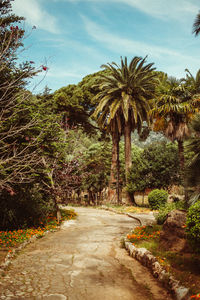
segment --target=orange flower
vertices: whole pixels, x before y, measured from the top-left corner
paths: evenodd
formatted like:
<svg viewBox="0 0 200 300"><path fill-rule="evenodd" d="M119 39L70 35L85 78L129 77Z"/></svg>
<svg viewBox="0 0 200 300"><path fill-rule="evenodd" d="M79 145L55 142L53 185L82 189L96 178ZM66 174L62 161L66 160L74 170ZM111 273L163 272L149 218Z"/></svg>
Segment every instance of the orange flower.
<svg viewBox="0 0 200 300"><path fill-rule="evenodd" d="M198 294L190 296L191 299L200 299L200 294Z"/></svg>

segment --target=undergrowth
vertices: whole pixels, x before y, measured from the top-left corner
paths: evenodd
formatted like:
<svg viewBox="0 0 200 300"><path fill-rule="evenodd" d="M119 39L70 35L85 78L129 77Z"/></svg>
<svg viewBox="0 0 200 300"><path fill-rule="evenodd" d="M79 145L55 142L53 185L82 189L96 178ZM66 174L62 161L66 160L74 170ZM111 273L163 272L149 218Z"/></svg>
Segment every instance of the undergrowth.
<svg viewBox="0 0 200 300"><path fill-rule="evenodd" d="M167 251L161 247L159 239L160 233L162 229L162 225L154 225L152 226L144 226L135 228L131 233L127 235L128 240L135 246L139 248L145 248L151 252L157 259L164 269L171 274L183 284L189 288L191 293L194 294L191 299L200 299L200 294L198 294L200 285L200 254L194 253L188 253Z"/></svg>
<svg viewBox="0 0 200 300"><path fill-rule="evenodd" d="M10 248L15 247L19 244L29 239L33 236L36 235L39 237L43 236L46 231L49 231L54 230L60 225L57 220L55 216L51 214L45 219L40 221L40 226L36 228L31 228L8 231L0 231L0 249L6 249L10 250ZM72 210L61 209L61 222L68 220L74 219L76 217L76 213Z"/></svg>

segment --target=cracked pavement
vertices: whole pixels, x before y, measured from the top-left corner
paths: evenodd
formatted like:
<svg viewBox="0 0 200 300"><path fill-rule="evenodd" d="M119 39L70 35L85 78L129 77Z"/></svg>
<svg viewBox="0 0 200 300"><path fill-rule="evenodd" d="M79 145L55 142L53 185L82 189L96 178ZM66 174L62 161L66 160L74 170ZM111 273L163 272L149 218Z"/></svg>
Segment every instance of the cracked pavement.
<svg viewBox="0 0 200 300"><path fill-rule="evenodd" d="M138 226L138 222L124 215L120 215L107 211L81 207L74 210L78 213L78 218L74 221L65 222L59 231L48 234L42 238L35 241L22 250L12 262L11 266L5 272L0 281L0 299L11 300L11 299L42 300L119 300L172 300L171 296L165 289L160 286L147 269L127 254L126 250L121 247L120 241L133 227Z"/></svg>

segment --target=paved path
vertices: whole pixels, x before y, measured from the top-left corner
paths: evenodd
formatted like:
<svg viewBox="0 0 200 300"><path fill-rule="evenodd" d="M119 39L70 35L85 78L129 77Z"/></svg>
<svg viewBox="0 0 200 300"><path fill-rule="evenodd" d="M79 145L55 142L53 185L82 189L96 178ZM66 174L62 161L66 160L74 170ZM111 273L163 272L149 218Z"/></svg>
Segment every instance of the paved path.
<svg viewBox="0 0 200 300"><path fill-rule="evenodd" d="M165 290L160 287L145 267L142 266L127 254L126 250L120 247L120 239L134 227L139 224L135 220L123 215L118 215L108 211L98 210L90 208L76 208L79 215L77 220L68 222L57 232L51 233L27 246L14 260L10 268L1 279L0 288L0 299L4 299L8 300L15 299L37 300L41 299L48 300L137 300L171 300L171 298Z"/></svg>

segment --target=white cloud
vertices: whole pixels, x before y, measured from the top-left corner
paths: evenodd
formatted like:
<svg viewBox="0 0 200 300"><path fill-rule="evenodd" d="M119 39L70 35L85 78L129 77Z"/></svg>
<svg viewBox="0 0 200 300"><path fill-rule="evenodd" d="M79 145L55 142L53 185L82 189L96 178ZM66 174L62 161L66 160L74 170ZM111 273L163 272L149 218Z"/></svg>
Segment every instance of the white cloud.
<svg viewBox="0 0 200 300"><path fill-rule="evenodd" d="M170 19L178 19L184 21L183 19L183 15L193 14L193 15L198 13L199 7L199 0L52 0L55 2L70 2L74 3L79 2L91 2L100 4L103 3L119 3L128 5L137 9L147 14L157 18L165 19L169 20Z"/></svg>
<svg viewBox="0 0 200 300"><path fill-rule="evenodd" d="M15 0L12 5L14 13L15 13L20 16L22 16L26 18L26 22L30 24L31 26L35 26L40 29L42 29L55 34L55 33L59 33L59 31L55 17L47 13L40 5L38 0Z"/></svg>
<svg viewBox="0 0 200 300"><path fill-rule="evenodd" d="M175 0L177 1L171 0L150 0L152 1L146 0L115 0L118 2L125 3L140 10L141 11L152 16L160 18L169 19L173 18L175 19L179 19L183 17L183 14L197 13L199 8L199 6L195 4L195 0Z"/></svg>
<svg viewBox="0 0 200 300"><path fill-rule="evenodd" d="M152 45L147 43L124 38L120 36L114 34L107 31L102 27L98 25L94 22L83 16L82 16L85 26L85 28L88 34L93 39L101 43L101 46L110 50L113 52L121 54L121 53L125 53L125 55L129 55L133 56L136 55L140 55L144 56L148 55L155 60L163 61L164 56L166 61L170 59L172 64L172 61L181 62L189 62L194 65L195 63L199 65L199 59L193 57L172 49L166 48L164 45L163 47Z"/></svg>

